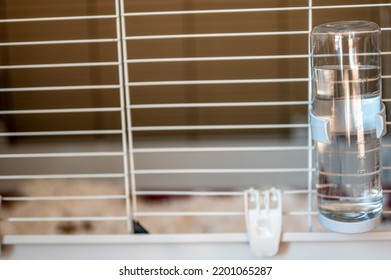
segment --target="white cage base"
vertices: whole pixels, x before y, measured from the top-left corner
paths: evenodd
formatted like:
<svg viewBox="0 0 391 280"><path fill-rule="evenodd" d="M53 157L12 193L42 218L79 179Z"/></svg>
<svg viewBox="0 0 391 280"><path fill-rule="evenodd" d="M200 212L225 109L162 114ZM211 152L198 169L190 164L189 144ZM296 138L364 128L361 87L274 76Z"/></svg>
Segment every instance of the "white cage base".
<svg viewBox="0 0 391 280"><path fill-rule="evenodd" d="M12 252L8 259L101 259L105 260L114 259L202 259L262 259L252 255L246 234L191 234L179 235L147 235L131 236L127 235L67 236L5 236L3 240ZM391 259L391 237L388 232L375 232L353 235L348 235L333 233L288 233L283 233L279 253L270 259L317 259L321 260L334 259ZM7 258L6 251L0 258Z"/></svg>

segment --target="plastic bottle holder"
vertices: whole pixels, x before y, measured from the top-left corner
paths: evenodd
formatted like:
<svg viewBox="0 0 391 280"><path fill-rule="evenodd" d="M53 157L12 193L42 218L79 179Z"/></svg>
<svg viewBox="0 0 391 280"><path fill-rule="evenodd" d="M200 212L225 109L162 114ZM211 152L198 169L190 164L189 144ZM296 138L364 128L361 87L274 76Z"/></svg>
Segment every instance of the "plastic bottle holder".
<svg viewBox="0 0 391 280"><path fill-rule="evenodd" d="M251 249L254 254L258 256L264 256L268 257L276 255L278 251L281 236L282 218L282 210L281 191L273 188L262 192L252 189L245 192L245 208L247 232Z"/></svg>

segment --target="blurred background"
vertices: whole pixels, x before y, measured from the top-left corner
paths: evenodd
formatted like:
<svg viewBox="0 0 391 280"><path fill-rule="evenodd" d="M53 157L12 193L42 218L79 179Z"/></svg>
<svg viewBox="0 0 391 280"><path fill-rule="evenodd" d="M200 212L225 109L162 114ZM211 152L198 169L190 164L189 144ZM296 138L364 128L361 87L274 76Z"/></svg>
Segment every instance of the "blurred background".
<svg viewBox="0 0 391 280"><path fill-rule="evenodd" d="M376 22L382 27L383 75L383 97L386 102L391 96L391 54L391 8L386 1L354 0L337 1L243 0L150 0L146 1L84 0L55 1L51 0L0 0L0 191L6 196L18 187L35 180L50 180L45 189L54 188L55 180L107 180L126 187L119 194L132 198L133 211L138 197L148 195L136 191L161 191L177 190L188 191L241 191L251 186L273 186L306 190L312 177L312 156L308 128L309 83L308 32L314 26L327 22L345 20L367 20ZM388 185L389 169L385 167L383 182ZM391 166L391 161L384 156L384 166ZM314 8L309 12L310 1ZM384 154L388 153L386 144Z"/></svg>

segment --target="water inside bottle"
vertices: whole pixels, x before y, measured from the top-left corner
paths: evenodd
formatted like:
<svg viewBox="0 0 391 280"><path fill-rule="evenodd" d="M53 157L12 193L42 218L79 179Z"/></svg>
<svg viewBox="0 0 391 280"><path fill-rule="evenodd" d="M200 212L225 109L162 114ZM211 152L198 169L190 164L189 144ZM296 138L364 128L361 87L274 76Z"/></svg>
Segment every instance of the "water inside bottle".
<svg viewBox="0 0 391 280"><path fill-rule="evenodd" d="M317 143L318 155L318 178L316 186L318 195L318 204L320 213L332 219L342 221L359 221L373 218L379 215L382 209L382 193L380 181L380 141L376 138L375 131L365 134L363 143L357 136L351 136L349 140L345 135L336 135L332 137L330 144ZM365 152L360 151L363 144L365 147Z"/></svg>
<svg viewBox="0 0 391 280"><path fill-rule="evenodd" d="M318 207L321 214L331 219L344 222L357 222L377 217L382 212L382 191L380 179L381 166L380 159L381 141L376 136L374 120L371 115L363 116L363 111L374 109L373 111L379 110L381 105L379 88L380 74L380 69L372 66L366 66L353 69L346 66L342 71L338 66L332 67L315 68L315 75L318 79L315 83L316 93L314 103L315 114L321 117L329 119L330 129L330 143L314 143L317 150L317 181L316 185L318 197Z"/></svg>

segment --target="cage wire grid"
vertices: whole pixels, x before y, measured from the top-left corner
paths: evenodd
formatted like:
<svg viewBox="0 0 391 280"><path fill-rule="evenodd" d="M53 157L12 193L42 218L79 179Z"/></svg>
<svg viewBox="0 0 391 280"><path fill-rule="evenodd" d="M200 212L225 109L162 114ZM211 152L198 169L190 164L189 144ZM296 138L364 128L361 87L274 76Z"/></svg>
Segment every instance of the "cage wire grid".
<svg viewBox="0 0 391 280"><path fill-rule="evenodd" d="M282 112L293 112L298 107L308 109L311 102L311 69L309 36L317 16L323 11L342 11L346 14L352 9L373 9L377 14L391 9L391 3L384 2L353 4L321 5L320 1L301 1L301 6L292 6L288 0L285 6L248 7L230 3L233 9L211 4L211 9L198 3L178 5L183 9L164 10L164 4L161 10L132 9L132 1L112 0L104 2L112 13L100 13L98 7L94 14L51 16L47 13L36 17L9 18L5 11L0 24L22 30L24 25L89 22L102 21L115 31L110 36L61 39L61 33L49 39L26 35L26 40L12 41L12 34L3 34L3 38L11 38L0 43L0 48L6 50L0 70L4 79L16 71L26 71L66 69L96 69L88 71L102 71L101 76L105 75L105 68L116 68L116 81L108 79L89 84L40 85L33 82L26 86L19 86L16 78L11 86L0 88L0 94L37 93L66 93L89 91L93 93L109 91L117 95L117 103L107 106L98 102L96 106L73 106L61 108L43 108L1 109L0 116L4 118L18 116L51 116L61 114L66 118L73 115L109 113L117 114L119 126L93 129L3 130L0 134L1 139L42 137L92 136L97 137L114 136L121 140L118 149L96 150L84 147L75 151L15 152L11 149L0 154L2 169L6 171L7 160L67 159L76 160L86 158L95 161L104 161L109 158L116 158L120 162L121 169L112 172L113 168L97 172L29 173L20 170L15 174L0 174L0 180L12 186L22 181L38 181L90 179L99 180L113 179L122 181L123 193L105 194L1 196L2 203L38 202L101 201L117 200L125 203L123 214L107 215L104 208L98 216L14 216L2 217L6 223L65 222L99 222L116 221L125 223L129 237L113 234L109 238L100 236L34 236L13 234L4 236L3 243L14 244L27 241L40 243L51 242L65 242L78 239L82 243L97 242L139 242L144 238L148 241L178 242L190 242L205 241L215 242L246 241L246 232L185 235L176 234L170 235L151 234L147 236L135 236L132 222L151 217L162 219L180 217L217 217L222 220L231 217L244 218L244 209L168 211L138 209L138 201L143 197L181 197L185 196L204 197L243 197L245 188L252 186L250 181L237 189L195 188L184 189L140 188L139 183L146 176L161 176L158 181L177 175L190 176L190 180L208 175L225 176L235 174L246 176L254 174L273 174L282 177L299 174L301 182L306 182L299 188L281 186L285 202L296 196L304 197L305 208L284 209L284 217L299 217L305 220L305 229L297 232L283 232L282 241L313 240L367 240L390 239L387 229L381 228L375 232L353 237L339 236L314 228L316 213L312 183L314 170L312 141L307 117L298 121L253 123L236 123L176 124L135 124L134 115L141 111L201 109L256 108L260 111L282 107ZM132 43L145 42L166 47L174 40L189 41L190 44L204 40L234 38L260 38L266 40L283 36L305 38L306 52L298 53L243 55L225 55L223 45L221 53L202 56L192 56L185 53L181 56L136 57L132 55ZM180 102L164 101L160 103L133 102L132 92L142 88L153 91L158 88L182 88L220 85L229 86L262 85L267 84L307 84L304 98L257 101L245 101L184 99ZM150 23L172 18L225 15L262 15L279 13L302 12L305 16L305 24L298 29L282 29L278 25L272 31L264 27L257 31L238 30L219 32L194 32L194 26L183 26L184 32L153 34L153 26L137 32L137 23L147 19ZM163 74L161 80L136 79L141 76L136 71L148 71L165 64L220 63L286 61L297 61L301 59L307 68L304 76L273 77L261 75L235 78L216 75L211 78L200 75L200 79L188 79L189 75L177 76L175 80ZM298 144L256 145L197 145L189 146L183 145L151 146L135 145L135 134L190 132L196 140L198 131L251 131L284 129L306 134L304 140ZM255 167L228 166L210 168L205 160L195 167L187 166L169 167L142 164L138 167L139 155L182 154L186 156L208 153L217 154L229 152L235 154L234 159L239 154L264 152L268 153L301 152L306 164L299 166L292 165ZM103 61L77 61L77 56L69 62L38 62L19 64L7 64L6 55L12 54L12 48L43 46L71 46L76 45L99 46L111 43L115 55ZM390 104L388 81L391 77L383 71L383 103ZM383 34L390 34L389 15L380 23ZM382 57L389 57L391 53L383 44ZM391 166L384 164L383 171L391 170ZM391 145L386 143L382 146L385 152ZM168 24L167 29L175 31L175 27ZM389 215L391 211L385 207L384 214ZM386 196L391 192L385 189ZM5 7L9 3L3 0Z"/></svg>

